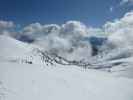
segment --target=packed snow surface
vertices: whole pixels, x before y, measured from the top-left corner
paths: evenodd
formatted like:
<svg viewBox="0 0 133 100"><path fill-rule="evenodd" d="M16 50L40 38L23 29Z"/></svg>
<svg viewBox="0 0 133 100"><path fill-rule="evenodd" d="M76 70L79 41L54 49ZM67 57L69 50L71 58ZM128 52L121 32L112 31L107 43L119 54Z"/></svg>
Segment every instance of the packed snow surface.
<svg viewBox="0 0 133 100"><path fill-rule="evenodd" d="M62 67L64 66L52 67L44 67L37 65L17 64L6 63L2 63L0 64L0 68L1 74L0 72L1 86L1 91L4 94L2 98L5 100L90 100L88 99L95 100L132 100L133 98L133 90L132 83L133 85L133 80L127 78L115 77L112 76L107 73L93 70L86 70L78 68L73 67L71 68L68 66Z"/></svg>

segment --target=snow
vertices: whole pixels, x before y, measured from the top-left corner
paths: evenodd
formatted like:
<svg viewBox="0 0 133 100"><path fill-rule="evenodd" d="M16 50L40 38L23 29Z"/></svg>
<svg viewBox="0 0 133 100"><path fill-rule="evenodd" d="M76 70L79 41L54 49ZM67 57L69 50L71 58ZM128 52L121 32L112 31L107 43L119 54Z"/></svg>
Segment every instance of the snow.
<svg viewBox="0 0 133 100"><path fill-rule="evenodd" d="M37 48L41 49L42 48L35 45L24 43L20 41L13 39L13 38L1 35L0 36L0 48L1 46L0 51L0 61L5 62L9 61L10 62L14 62L21 63L27 61L31 61L37 64L41 64L42 62L40 61L40 57L38 57L38 56L34 54L33 50L36 48Z"/></svg>
<svg viewBox="0 0 133 100"><path fill-rule="evenodd" d="M9 91L6 91L4 100L90 100L88 99L95 100L132 100L133 98L133 90L132 83L133 85L133 80L126 78L122 78L114 77L111 75L107 73L93 70L85 70L75 67L70 68L69 66L63 67L64 66L56 67L45 67L34 65L21 64L1 63L0 66L0 78L3 85Z"/></svg>
<svg viewBox="0 0 133 100"><path fill-rule="evenodd" d="M0 100L113 100L132 100L133 98L133 62L133 58L132 56L128 56L125 58L117 59L113 59L112 55L117 55L113 54L111 54L111 60L107 60L110 59L109 53L104 59L102 59L100 63L100 58L96 58L99 59L95 65L99 67L99 69L93 69L93 67L90 69L86 69L79 67L75 65L70 65L72 66L66 65L57 64L55 65L49 65L43 64L38 55L39 54L34 54L33 50L36 48L40 48L34 45L27 44L11 38L9 37L4 36L0 36L0 92ZM31 64L21 62L24 60L34 62ZM104 69L108 69L111 71L109 72ZM116 63L120 63L121 64L116 64ZM112 66L110 67L108 68L108 66ZM121 53L117 54L120 55ZM89 68L91 67L90 65Z"/></svg>
<svg viewBox="0 0 133 100"><path fill-rule="evenodd" d="M21 56L25 54L27 52L31 50L31 47L27 44L14 39L9 37L3 36L1 34L0 38L0 42L1 50L2 54L1 52L0 55L5 57L6 56L10 56L8 57L13 56Z"/></svg>

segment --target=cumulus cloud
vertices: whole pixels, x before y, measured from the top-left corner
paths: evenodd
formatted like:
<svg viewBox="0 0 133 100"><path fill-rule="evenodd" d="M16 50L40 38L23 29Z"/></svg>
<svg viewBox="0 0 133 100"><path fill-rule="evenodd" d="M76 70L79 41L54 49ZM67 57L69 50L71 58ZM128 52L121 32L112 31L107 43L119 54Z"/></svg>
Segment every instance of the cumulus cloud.
<svg viewBox="0 0 133 100"><path fill-rule="evenodd" d="M60 26L58 25L53 24L51 25L44 25L42 29L43 36L40 37L40 35L34 42L35 44L40 45L46 49L47 50L53 52L51 53L56 53L60 55L70 59L73 60L79 58L78 60L84 59L85 58L89 58L91 55L91 47L88 41L83 41L83 40L88 34L88 30L86 26L82 23L77 21L69 21L64 24Z"/></svg>
<svg viewBox="0 0 133 100"><path fill-rule="evenodd" d="M129 47L133 46L133 11L126 13L123 18L115 20L114 22L107 22L104 26L105 34L106 32L109 36L108 35L109 43L112 44L112 47L123 47L121 48Z"/></svg>
<svg viewBox="0 0 133 100"><path fill-rule="evenodd" d="M95 32L95 29L91 28L90 29L88 28L82 23L78 21L69 21L62 25L52 24L47 25L43 25L39 23L33 23L24 27L23 29L18 32L15 32L15 24L12 22L5 21L1 21L0 26L1 33L5 35L6 34L8 34L8 36L11 36L22 41L31 42L44 48L44 49L53 53L56 53L72 60L76 59L80 60L89 58L91 55L91 46L89 43L89 41L84 41L84 38L88 37L90 32L90 34L91 34ZM15 33L17 34L14 34Z"/></svg>
<svg viewBox="0 0 133 100"><path fill-rule="evenodd" d="M22 29L18 38L19 40L29 42L33 42L34 40L38 40L40 38L47 36L49 34L54 33L55 34L59 32L60 26L59 26L55 24L43 25L39 23L33 23L31 24L26 26Z"/></svg>
<svg viewBox="0 0 133 100"><path fill-rule="evenodd" d="M92 46L92 44L88 39L93 36L96 37L107 37L108 39L106 43L103 48L107 48L111 49L116 48L121 48L132 47L133 45L133 11L126 13L122 18L115 20L111 22L106 22L103 26L103 28L98 28L88 27L84 24L78 21L69 21L61 25L53 24L43 25L39 23L33 23L29 25L26 26L17 32L15 29L16 25L13 22L9 21L0 21L0 34L5 35L11 36L22 41L30 42L40 46L44 48L44 49L53 53L59 54L59 55L72 60L78 60L87 59L92 56L92 48L95 46ZM93 41L94 45L96 41ZM95 39L97 38L92 38Z"/></svg>
<svg viewBox="0 0 133 100"><path fill-rule="evenodd" d="M12 21L6 21L0 20L0 34L14 37L15 35L16 37L16 32L14 31L15 25Z"/></svg>
<svg viewBox="0 0 133 100"><path fill-rule="evenodd" d="M11 21L2 21L1 19L0 24L0 29L6 29L11 28L15 26L13 22Z"/></svg>
<svg viewBox="0 0 133 100"><path fill-rule="evenodd" d="M61 30L60 35L63 36L67 36L70 37L68 36L76 37L74 36L79 37L85 37L87 34L87 28L83 23L76 21L69 21L67 22L61 26Z"/></svg>
<svg viewBox="0 0 133 100"><path fill-rule="evenodd" d="M23 34L28 35L46 35L46 34L58 31L60 27L58 25L54 24L46 25L42 25L39 23L35 23L31 24L25 27L24 28L22 32Z"/></svg>

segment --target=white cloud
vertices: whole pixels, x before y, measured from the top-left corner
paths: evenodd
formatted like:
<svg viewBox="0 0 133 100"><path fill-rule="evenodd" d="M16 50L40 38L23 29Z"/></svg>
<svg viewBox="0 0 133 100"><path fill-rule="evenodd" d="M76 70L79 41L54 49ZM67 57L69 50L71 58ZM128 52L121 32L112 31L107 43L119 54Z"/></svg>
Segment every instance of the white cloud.
<svg viewBox="0 0 133 100"><path fill-rule="evenodd" d="M47 50L57 53L60 55L70 59L75 59L80 58L77 60L86 59L90 57L92 52L91 46L88 41L83 41L84 38L88 38L90 36L108 36L108 42L106 46L108 47L113 46L113 48L124 48L133 46L133 11L129 11L131 12L126 13L122 18L114 20L113 22L106 22L103 26L103 28L99 28L87 27L83 23L76 21L69 21L64 24L60 26L55 24L47 25L43 25L35 23L25 27L23 33L29 34L29 33L33 35L34 34L41 34L41 36L38 36L38 37L34 43L42 46Z"/></svg>
<svg viewBox="0 0 133 100"><path fill-rule="evenodd" d="M0 34L14 37L17 35L17 32L14 30L16 25L11 21L6 21L0 20Z"/></svg>
<svg viewBox="0 0 133 100"><path fill-rule="evenodd" d="M74 36L75 38L75 36L79 37L77 36L82 37L83 37L87 35L87 28L83 23L76 21L69 21L67 22L61 26L61 30L60 35L64 36L62 35L69 36Z"/></svg>
<svg viewBox="0 0 133 100"><path fill-rule="evenodd" d="M126 13L123 18L115 20L114 22L107 22L104 26L105 33L109 34L108 39L109 37L109 42L110 42L114 45L118 47L125 47L129 46L129 47L133 46L133 11Z"/></svg>
<svg viewBox="0 0 133 100"><path fill-rule="evenodd" d="M120 4L121 6L126 5L133 6L133 0L121 0Z"/></svg>
<svg viewBox="0 0 133 100"><path fill-rule="evenodd" d="M61 27L55 24L46 25L42 25L39 23L34 23L32 24L31 24L25 27L24 28L22 32L23 34L28 35L37 35L35 36L40 35L44 35L54 32L58 31L60 28Z"/></svg>
<svg viewBox="0 0 133 100"><path fill-rule="evenodd" d="M54 53L58 53L58 54L67 58L67 57L72 60L78 58L76 57L80 58L77 60L80 60L84 58L89 58L91 55L91 47L89 43L89 42L82 41L84 40L82 39L86 37L88 33L87 28L83 23L76 21L69 21L64 24L60 26L58 25L53 24L51 25L44 25L43 28L43 34L45 34L45 35L40 37L36 39L35 44L43 46L45 49ZM74 55L70 57L70 55ZM84 52L84 56L83 54Z"/></svg>
<svg viewBox="0 0 133 100"><path fill-rule="evenodd" d="M107 46L122 47L124 48L128 46L133 46L133 11L126 13L122 18L115 20L112 22L106 22L104 26L103 24L103 28L98 28L88 27L84 24L78 21L69 21L63 24L64 25L51 24L47 25L43 25L39 23L33 23L24 27L20 32L16 32L15 27L16 26L13 22L9 21L0 21L0 34L2 34L14 37L21 40L21 39L26 37L26 39L32 39L36 40L32 43L42 46L46 50L53 52L70 59L77 59L78 57L78 60L85 59L89 58L91 56L92 52L91 46L88 41L85 41L84 38L87 38L91 36L108 36L109 40Z"/></svg>
<svg viewBox="0 0 133 100"><path fill-rule="evenodd" d="M4 29L13 28L15 26L13 22L11 21L6 21L0 20L0 29Z"/></svg>

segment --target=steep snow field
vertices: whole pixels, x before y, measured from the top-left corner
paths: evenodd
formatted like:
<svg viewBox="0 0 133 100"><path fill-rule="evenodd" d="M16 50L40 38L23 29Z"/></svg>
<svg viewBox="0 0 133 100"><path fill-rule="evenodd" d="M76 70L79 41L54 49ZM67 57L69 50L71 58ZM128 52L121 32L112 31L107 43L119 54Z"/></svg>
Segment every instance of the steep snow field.
<svg viewBox="0 0 133 100"><path fill-rule="evenodd" d="M31 50L31 46L27 44L14 39L10 37L2 36L1 34L0 39L0 45L1 47L0 52L1 50L0 56L6 57L5 56L11 57L14 56L18 57L17 56L19 57L24 55Z"/></svg>
<svg viewBox="0 0 133 100"><path fill-rule="evenodd" d="M14 39L10 37L4 36L1 35L0 38L0 48L1 46L0 51L0 61L5 62L9 61L10 62L25 63L27 61L31 62L29 61L31 61L37 64L43 63L40 61L40 56L39 58L36 54L35 56L34 49L37 48L41 49L40 47L33 45L25 43L22 42Z"/></svg>
<svg viewBox="0 0 133 100"><path fill-rule="evenodd" d="M1 45L0 52L0 100L113 100L133 100L133 64L133 57L131 56L123 56L126 52L119 53L115 55L113 51L109 53L104 55L105 58L96 57L90 59L94 60L99 59L95 62L95 67L92 63L93 66L89 66L87 67L92 69L85 69L72 64L71 66L67 65L56 64L56 65L49 65L42 63L40 56L37 53L33 52L35 48L40 48L36 46L27 44L11 38L9 37L4 36L0 36L0 47ZM94 69L92 68L97 67Z"/></svg>

